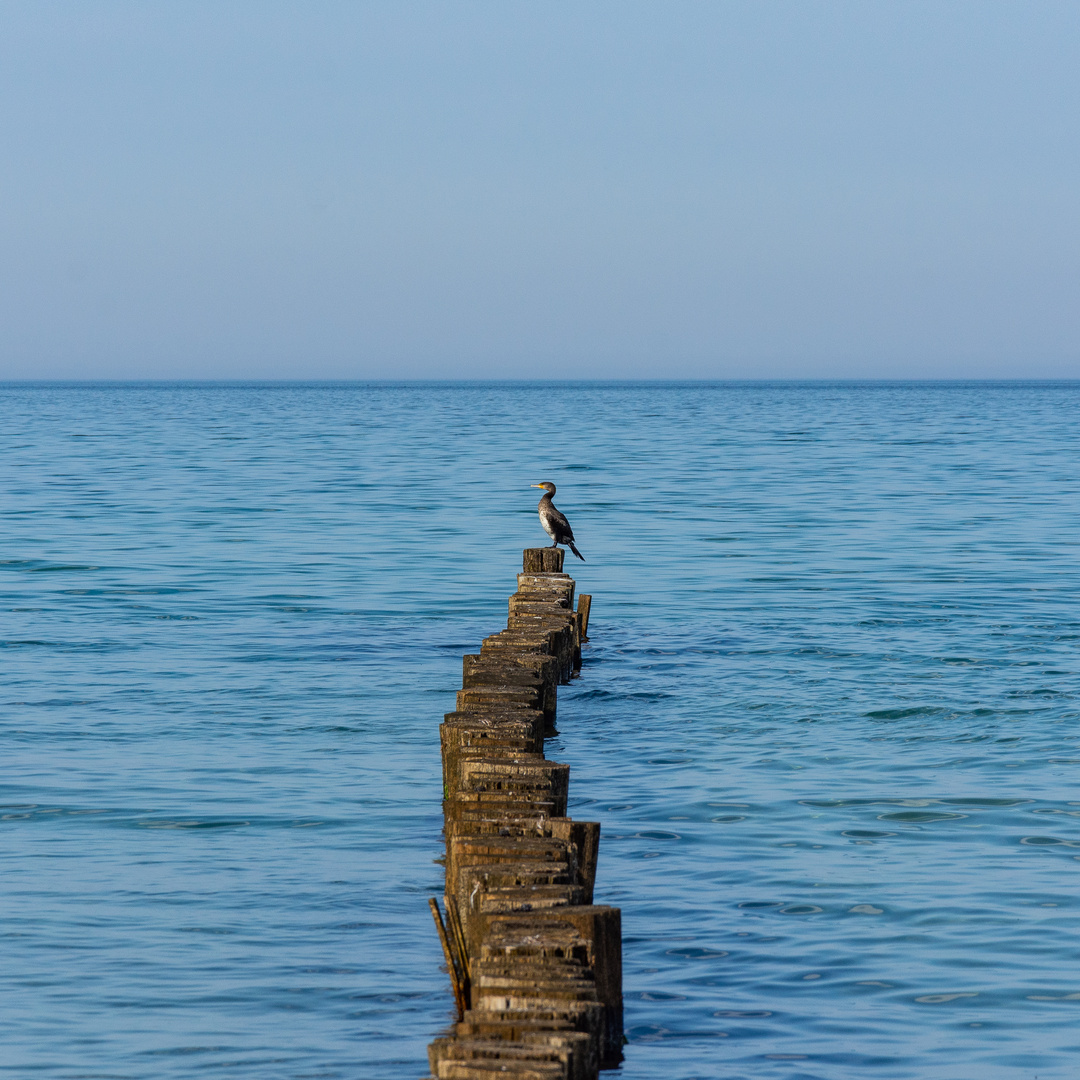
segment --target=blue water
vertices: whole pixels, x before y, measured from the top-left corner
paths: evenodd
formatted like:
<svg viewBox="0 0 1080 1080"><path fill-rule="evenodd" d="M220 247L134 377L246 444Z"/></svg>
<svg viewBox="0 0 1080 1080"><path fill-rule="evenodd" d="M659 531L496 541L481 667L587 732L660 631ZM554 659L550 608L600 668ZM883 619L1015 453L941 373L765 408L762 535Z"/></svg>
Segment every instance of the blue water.
<svg viewBox="0 0 1080 1080"><path fill-rule="evenodd" d="M426 1042L447 1022L453 1005L425 898L441 891L438 723L459 684L461 655L503 624L522 547L543 543L529 483L553 479L588 562L571 568L594 603L582 677L560 692L560 732L547 753L572 765L571 814L604 823L596 900L623 907L628 1080L720 1077L753 1080L1047 1080L1080 1076L1080 574L1080 384L895 384L655 385L2 385L2 662L0 1075L21 1078L398 1078L424 1075Z"/></svg>

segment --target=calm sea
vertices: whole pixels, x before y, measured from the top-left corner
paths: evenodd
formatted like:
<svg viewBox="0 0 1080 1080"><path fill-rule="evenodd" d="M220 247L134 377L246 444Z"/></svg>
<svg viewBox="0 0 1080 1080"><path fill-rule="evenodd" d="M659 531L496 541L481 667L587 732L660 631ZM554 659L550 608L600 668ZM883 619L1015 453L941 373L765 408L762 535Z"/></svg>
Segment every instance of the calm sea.
<svg viewBox="0 0 1080 1080"><path fill-rule="evenodd" d="M441 890L438 724L460 684L461 655L503 624L522 547L543 544L530 483L553 479L588 562L571 568L594 604L583 675L560 693L560 731L547 753L572 765L571 814L603 822L597 900L623 907L628 1080L1073 1080L1080 1069L1080 383L741 384L53 384L0 386L2 463L0 790L0 1075L16 1078L416 1078L453 1005L426 899Z"/></svg>

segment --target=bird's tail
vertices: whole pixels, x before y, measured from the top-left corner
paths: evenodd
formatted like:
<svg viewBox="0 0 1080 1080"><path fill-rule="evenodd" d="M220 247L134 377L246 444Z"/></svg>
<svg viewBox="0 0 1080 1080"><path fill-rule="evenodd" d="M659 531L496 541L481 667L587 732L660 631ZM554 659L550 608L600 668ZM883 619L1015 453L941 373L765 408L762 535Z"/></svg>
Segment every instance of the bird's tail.
<svg viewBox="0 0 1080 1080"><path fill-rule="evenodd" d="M567 545L570 549L580 560L585 561L584 557L578 550L572 540L566 541Z"/></svg>

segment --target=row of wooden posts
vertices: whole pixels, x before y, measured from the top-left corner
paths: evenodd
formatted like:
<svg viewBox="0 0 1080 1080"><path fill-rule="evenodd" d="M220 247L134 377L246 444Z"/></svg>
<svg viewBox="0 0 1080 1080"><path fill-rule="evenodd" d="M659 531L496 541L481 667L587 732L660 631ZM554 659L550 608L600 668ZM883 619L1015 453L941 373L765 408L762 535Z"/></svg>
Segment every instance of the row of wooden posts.
<svg viewBox="0 0 1080 1080"><path fill-rule="evenodd" d="M569 766L545 759L544 738L555 733L557 689L581 668L581 642L587 639L590 596L582 595L574 608L575 581L563 572L563 551L551 547L525 550L516 593L510 597L507 628L484 640L479 655L465 655L457 707L441 725L446 853L445 918L435 898L430 901L453 986L459 1016L449 1032L429 1045L430 1070L435 1080L587 1080L622 1059L621 914L618 908L593 904L600 824L567 818Z"/></svg>

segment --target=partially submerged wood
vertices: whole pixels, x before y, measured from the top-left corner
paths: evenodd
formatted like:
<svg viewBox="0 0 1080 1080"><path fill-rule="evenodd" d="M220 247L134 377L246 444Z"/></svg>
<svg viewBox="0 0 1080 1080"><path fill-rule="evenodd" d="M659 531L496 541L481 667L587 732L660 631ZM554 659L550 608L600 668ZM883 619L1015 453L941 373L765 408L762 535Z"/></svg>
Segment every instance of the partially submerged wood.
<svg viewBox="0 0 1080 1080"><path fill-rule="evenodd" d="M587 967L590 962L588 944L577 929L569 922L549 918L532 917L526 918L493 920L489 925L481 951L481 959L545 958L552 957L573 960Z"/></svg>
<svg viewBox="0 0 1080 1080"><path fill-rule="evenodd" d="M585 1075L594 1078L600 1065L599 1050L604 1038L604 1008L596 1001L569 1001L551 1004L546 1008L532 1008L524 1010L479 1007L466 1011L462 1020L454 1026L454 1032L461 1037L501 1038L510 1041L524 1041L535 1035L546 1032L577 1033L585 1036L591 1049Z"/></svg>
<svg viewBox="0 0 1080 1080"><path fill-rule="evenodd" d="M575 613L568 610L561 614L511 614L508 618L508 630L530 633L553 632L557 635L557 643L553 651L562 658L564 665L563 681L568 681L573 670L580 669L580 637L577 619Z"/></svg>
<svg viewBox="0 0 1080 1080"><path fill-rule="evenodd" d="M583 903L583 890L579 885L563 882L543 882L538 884L536 878L527 886L519 884L500 885L494 876L488 875L484 891L480 892L470 912L470 918L483 918L489 916L522 916L546 912ZM487 923L476 924L481 928L475 938L476 947L482 944Z"/></svg>
<svg viewBox="0 0 1080 1080"><path fill-rule="evenodd" d="M572 883L577 874L576 851L573 846L557 838L530 836L506 836L495 833L469 834L454 833L447 836L447 857L446 870L448 879L456 879L468 867L480 866L490 868L497 865L510 864L517 866L528 864L542 864L545 872L554 867L561 876L566 874L568 883Z"/></svg>
<svg viewBox="0 0 1080 1080"><path fill-rule="evenodd" d="M484 639L481 648L481 655L494 655L499 653L520 654L527 652L547 653L560 659L560 682L567 682L570 677L575 645L575 628L571 624L577 622L568 611L567 617L543 620L545 616L510 616L507 630Z"/></svg>
<svg viewBox="0 0 1080 1080"><path fill-rule="evenodd" d="M455 1026L456 1030L466 1035L482 1034L499 1030L506 1030L512 1033L509 1037L517 1039L524 1030L572 1030L599 1033L603 1022L603 1007L597 1002L571 1002L559 1007L533 1010L506 1010L475 1008L466 1011L462 1020Z"/></svg>
<svg viewBox="0 0 1080 1080"><path fill-rule="evenodd" d="M446 714L440 732L443 762L446 857L445 928L440 921L440 936L459 1003L459 1023L428 1049L433 1077L446 1080L595 1080L599 1068L615 1066L621 1058L622 1024L620 910L593 904L600 830L597 822L576 822L566 816L570 767L544 758L543 738L554 731L558 684L567 682L581 665L581 642L586 639L591 598L582 594L574 610L575 582L563 569L564 552L555 548L526 549L515 593L508 601L507 629L485 638L478 653L464 656L456 711Z"/></svg>
<svg viewBox="0 0 1080 1080"><path fill-rule="evenodd" d="M532 1034L527 1038L513 1041L479 1038L445 1038L436 1040L429 1046L429 1065L436 1076L452 1075L453 1070L445 1068L448 1062L491 1062L498 1066L501 1076L520 1077L522 1063L526 1063L528 1071L533 1071L540 1063L560 1066L568 1080L588 1080L589 1036L575 1032L563 1033L549 1032Z"/></svg>
<svg viewBox="0 0 1080 1080"><path fill-rule="evenodd" d="M504 710L482 709L456 710L444 715L444 724L462 728L469 728L497 730L504 725L523 728L536 740L536 750L542 750L543 744L545 719L542 710L528 710L512 707Z"/></svg>
<svg viewBox="0 0 1080 1080"><path fill-rule="evenodd" d="M569 1080L568 1065L564 1063L543 1061L525 1062L516 1062L509 1065L496 1061L458 1061L448 1060L439 1062L438 1071L433 1073L435 1080Z"/></svg>
<svg viewBox="0 0 1080 1080"><path fill-rule="evenodd" d="M486 709L496 709L500 710L518 708L542 711L543 701L542 686L507 685L501 686L481 685L463 688L457 692L457 711L474 711Z"/></svg>
<svg viewBox="0 0 1080 1080"><path fill-rule="evenodd" d="M543 739L547 727L545 715L541 711L518 708L501 709L478 709L447 714L440 728L444 786L444 796L449 794L450 788L460 786L449 781L458 774L460 760L464 757L512 757L524 754L542 755Z"/></svg>
<svg viewBox="0 0 1080 1080"><path fill-rule="evenodd" d="M590 971L576 964L550 962L545 965L525 965L480 960L476 962L473 983L473 1001L482 1007L504 1009L526 1009L532 1007L544 1007L552 1002L597 1001L595 982Z"/></svg>
<svg viewBox="0 0 1080 1080"><path fill-rule="evenodd" d="M518 575L518 588L511 599L523 602L553 603L568 609L573 609L575 584L572 579L551 575Z"/></svg>
<svg viewBox="0 0 1080 1080"><path fill-rule="evenodd" d="M582 641L588 641L588 633L587 635L592 596L588 594L583 594L578 598L577 611L580 637Z"/></svg>
<svg viewBox="0 0 1080 1080"><path fill-rule="evenodd" d="M501 655L489 654L467 655L463 657L463 689L495 685L520 685L538 689L540 696L539 707L543 711L548 729L553 731L556 720L557 706L557 693L560 671L558 659L550 655L539 655L531 651L523 650L515 652L507 651Z"/></svg>
<svg viewBox="0 0 1080 1080"><path fill-rule="evenodd" d="M466 763L472 761L497 761L502 760L522 762L532 760L544 761L543 755L530 749L533 744L530 739L494 734L488 738L467 744L448 738L443 742L443 785L445 798L450 798L466 790L476 790L467 778ZM461 734L455 728L442 725L450 737ZM546 789L542 794L547 798L549 793Z"/></svg>
<svg viewBox="0 0 1080 1080"><path fill-rule="evenodd" d="M621 932L621 910L615 907L582 904L578 905L552 905L533 917L523 920L519 914L493 914L484 926L477 926L475 915L469 933L474 936L479 933L487 942L511 942L519 938L532 926L537 933L551 933L550 923L560 923L585 945L585 962L594 975L597 997L604 1007L604 1037L601 1056L604 1062L616 1062L620 1059L623 1028Z"/></svg>
<svg viewBox="0 0 1080 1080"><path fill-rule="evenodd" d="M506 796L524 796L551 802L556 810L554 817L565 817L568 792L569 766L544 759L522 757L515 759L490 758L478 759L462 759L460 771L461 789L477 793L500 793Z"/></svg>
<svg viewBox="0 0 1080 1080"><path fill-rule="evenodd" d="M565 618L570 612L570 605L565 599L554 594L544 594L540 596L522 596L515 594L508 599L508 614L549 614Z"/></svg>
<svg viewBox="0 0 1080 1080"><path fill-rule="evenodd" d="M543 819L547 817L563 817L556 813L556 802L536 792L468 791L464 789L445 799L443 804L445 821L448 827L454 823L472 820L487 820L494 814L504 814L513 818Z"/></svg>
<svg viewBox="0 0 1080 1080"><path fill-rule="evenodd" d="M470 968L478 957L489 918L497 916L517 916L542 911L552 911L581 904L581 888L572 883L573 872L565 862L530 861L526 862L499 862L487 864L461 866L453 882L453 891L446 894L453 901L460 920L465 949L468 955Z"/></svg>
<svg viewBox="0 0 1080 1080"><path fill-rule="evenodd" d="M469 1001L469 992L468 979L464 972L463 959L459 951L450 940L437 901L430 897L429 902L453 987L459 1021L463 1017Z"/></svg>
<svg viewBox="0 0 1080 1080"><path fill-rule="evenodd" d="M577 854L578 882L582 887L584 895L583 904L592 905L599 848L600 830L600 822L578 822L568 818L557 818L549 820L548 827L552 836L563 840L572 845Z"/></svg>

